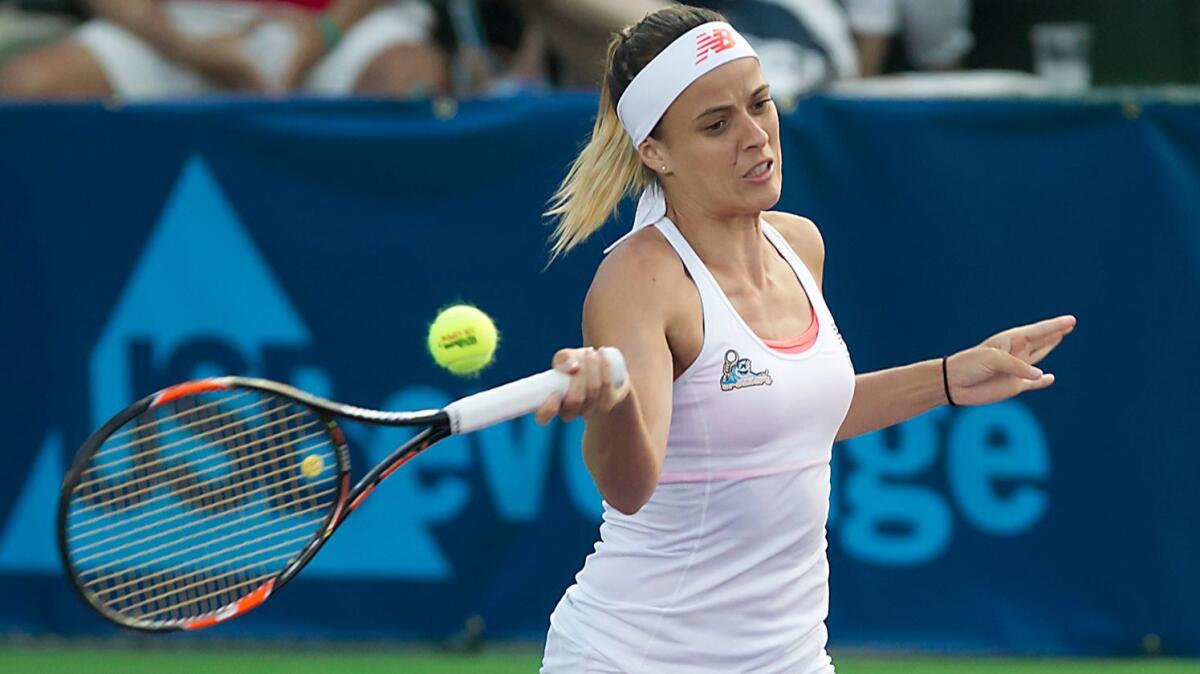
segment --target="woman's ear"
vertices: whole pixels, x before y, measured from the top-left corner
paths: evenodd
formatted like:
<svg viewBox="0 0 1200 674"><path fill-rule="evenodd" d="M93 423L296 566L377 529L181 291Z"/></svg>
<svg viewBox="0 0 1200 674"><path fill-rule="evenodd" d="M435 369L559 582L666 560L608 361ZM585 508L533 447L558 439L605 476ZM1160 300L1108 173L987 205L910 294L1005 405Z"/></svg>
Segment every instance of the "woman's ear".
<svg viewBox="0 0 1200 674"><path fill-rule="evenodd" d="M644 165L654 172L661 176L671 174L670 154L661 142L653 138L647 138L638 148L639 156Z"/></svg>

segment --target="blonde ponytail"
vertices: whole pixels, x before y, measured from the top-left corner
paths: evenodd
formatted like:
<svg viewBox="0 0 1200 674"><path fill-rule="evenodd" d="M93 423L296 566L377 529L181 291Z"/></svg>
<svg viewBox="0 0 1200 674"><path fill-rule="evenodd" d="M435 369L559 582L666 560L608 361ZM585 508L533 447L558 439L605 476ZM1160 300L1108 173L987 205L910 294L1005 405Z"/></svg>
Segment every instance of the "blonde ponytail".
<svg viewBox="0 0 1200 674"><path fill-rule="evenodd" d="M545 215L559 220L552 236L551 261L580 244L601 227L616 210L624 197L640 192L655 176L646 169L619 120L609 83L605 82L601 90L599 109L590 140L574 161L566 177L550 201L550 206ZM607 62L612 63L613 55L622 38L618 35L609 46Z"/></svg>
<svg viewBox="0 0 1200 674"><path fill-rule="evenodd" d="M609 44L598 112L590 140L573 163L566 177L551 199L545 216L558 219L552 238L550 262L580 244L601 227L616 210L624 197L638 193L657 179L657 175L645 166L621 124L616 112L616 103L637 74L672 42L692 29L708 22L725 20L723 16L710 10L679 4L673 4L645 16L636 24L623 29Z"/></svg>

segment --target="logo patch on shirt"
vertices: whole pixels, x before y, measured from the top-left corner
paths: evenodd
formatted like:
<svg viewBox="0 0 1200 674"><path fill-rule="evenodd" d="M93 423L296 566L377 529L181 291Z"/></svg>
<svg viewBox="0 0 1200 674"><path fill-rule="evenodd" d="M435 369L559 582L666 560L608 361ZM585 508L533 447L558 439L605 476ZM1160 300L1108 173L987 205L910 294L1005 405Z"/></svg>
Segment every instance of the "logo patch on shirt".
<svg viewBox="0 0 1200 674"><path fill-rule="evenodd" d="M768 369L758 372L753 372L750 358L740 358L738 353L731 348L725 353L722 375L720 382L721 390L727 391L754 386L768 386L774 383Z"/></svg>

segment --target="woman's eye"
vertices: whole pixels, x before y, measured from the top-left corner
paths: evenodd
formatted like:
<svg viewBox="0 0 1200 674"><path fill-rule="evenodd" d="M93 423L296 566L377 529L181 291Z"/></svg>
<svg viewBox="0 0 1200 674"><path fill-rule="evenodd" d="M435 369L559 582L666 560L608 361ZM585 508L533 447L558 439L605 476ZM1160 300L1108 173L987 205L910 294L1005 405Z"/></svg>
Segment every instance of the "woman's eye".
<svg viewBox="0 0 1200 674"><path fill-rule="evenodd" d="M754 104L755 110L761 110L765 108L772 100L768 98L759 101Z"/></svg>
<svg viewBox="0 0 1200 674"><path fill-rule="evenodd" d="M714 132L722 130L727 124L727 120L720 120L707 127L707 131L712 131Z"/></svg>

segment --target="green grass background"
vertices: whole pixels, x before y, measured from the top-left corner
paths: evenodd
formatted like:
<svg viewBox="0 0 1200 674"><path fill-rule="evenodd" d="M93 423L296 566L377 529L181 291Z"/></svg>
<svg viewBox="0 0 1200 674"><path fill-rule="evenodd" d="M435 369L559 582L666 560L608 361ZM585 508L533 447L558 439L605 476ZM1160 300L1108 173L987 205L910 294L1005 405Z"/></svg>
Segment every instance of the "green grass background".
<svg viewBox="0 0 1200 674"><path fill-rule="evenodd" d="M370 648L355 650L346 646L316 651L307 645L291 651L277 647L258 650L237 646L224 651L211 647L201 650L179 649L126 649L110 647L82 647L68 645L0 646L0 674L195 674L215 672L247 672L257 674L334 674L343 672L357 674L526 674L536 672L541 654L532 649L515 652L487 652L477 655L451 655L411 650ZM1200 660L1139 659L1135 660L940 659L858 657L836 657L835 665L840 674L1200 674Z"/></svg>

